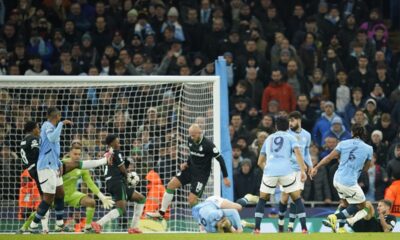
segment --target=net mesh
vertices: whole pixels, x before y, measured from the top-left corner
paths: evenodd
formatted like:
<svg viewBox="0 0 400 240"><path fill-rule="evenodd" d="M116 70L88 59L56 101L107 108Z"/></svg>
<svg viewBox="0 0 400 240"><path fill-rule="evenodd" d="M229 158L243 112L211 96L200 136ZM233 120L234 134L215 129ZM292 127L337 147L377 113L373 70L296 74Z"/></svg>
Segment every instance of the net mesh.
<svg viewBox="0 0 400 240"><path fill-rule="evenodd" d="M0 144L1 148L0 175L0 232L15 232L39 202L37 194L30 185L22 183L23 167L19 147L21 141L24 137L23 126L26 121L31 120L41 123L46 120L46 109L51 106L56 106L61 110L63 119L68 119L74 122L73 127L64 127L61 137L61 155L67 154L72 141L80 140L83 146L82 160L98 159L104 154L106 147L102 142L108 133L118 134L121 142L121 151L125 160L130 161L130 170L136 171L142 180L135 189L145 195L150 192L150 181L144 180L152 169L158 173L164 186L179 171L179 164L185 161L188 156L187 140L188 136L188 127L195 122L203 126L205 137L213 138L213 83L209 81L202 81L174 83L154 83L158 81L138 83L108 84L99 82L91 83L88 77L86 81L72 81L68 83L30 82L26 84L0 84ZM193 221L187 199L189 192L189 185L177 191L169 212L168 231L198 231L198 226ZM129 203L126 215L107 225L104 230L114 232L126 231L133 214L133 203ZM84 208L76 209L66 206L66 218L76 231L80 231L78 222L84 222L85 214ZM100 202L87 188L83 182L77 186L79 191L86 193L97 200L94 222L109 212L102 208ZM102 192L107 194L104 177L104 169L100 167L91 171L92 177ZM153 204L146 202L145 212L158 209L162 196L162 190L153 190L151 200ZM213 194L213 175L211 175L203 197L207 197ZM51 214L50 221L55 218Z"/></svg>

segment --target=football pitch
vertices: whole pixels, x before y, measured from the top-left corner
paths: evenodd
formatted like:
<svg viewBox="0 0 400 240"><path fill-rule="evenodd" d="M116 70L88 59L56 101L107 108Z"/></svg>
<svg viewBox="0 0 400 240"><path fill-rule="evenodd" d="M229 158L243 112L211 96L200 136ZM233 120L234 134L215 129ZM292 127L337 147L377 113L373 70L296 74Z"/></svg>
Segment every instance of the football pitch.
<svg viewBox="0 0 400 240"><path fill-rule="evenodd" d="M185 234L186 233L177 234L173 233L171 234L142 234L138 235L118 234L60 234L38 235L30 235L32 234L24 235L0 235L0 240L77 240L75 239L83 240L89 240L93 239L98 240L130 240L134 239L147 240L162 240L166 239L181 240L191 240L189 239L198 240L233 240L256 239L281 240L338 240L391 240L400 240L400 233L353 233L343 234L321 233L315 233L306 235L298 233L295 234L291 233L286 233L280 234L274 233L255 235L247 233L239 234L195 234L191 233Z"/></svg>

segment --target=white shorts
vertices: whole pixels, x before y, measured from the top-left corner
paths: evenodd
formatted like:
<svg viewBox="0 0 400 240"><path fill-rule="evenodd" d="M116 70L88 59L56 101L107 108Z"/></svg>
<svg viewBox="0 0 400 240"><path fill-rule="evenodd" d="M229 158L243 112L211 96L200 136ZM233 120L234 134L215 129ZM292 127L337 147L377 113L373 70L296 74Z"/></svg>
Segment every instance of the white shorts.
<svg viewBox="0 0 400 240"><path fill-rule="evenodd" d="M276 176L278 177L267 176L263 175L262 182L260 188L260 192L271 194L275 193L276 186L281 185L284 192L287 193L291 193L302 189L300 187L300 184L297 183L301 181L302 180L298 177L297 176L297 172L294 172L290 174L285 176Z"/></svg>
<svg viewBox="0 0 400 240"><path fill-rule="evenodd" d="M55 194L56 192L56 188L59 186L63 185L63 181L58 170L48 169L41 169L43 170L38 170L38 176L41 188L44 193Z"/></svg>
<svg viewBox="0 0 400 240"><path fill-rule="evenodd" d="M357 204L365 202L366 200L364 193L361 188L358 184L351 186L351 187L343 185L335 181L334 182L334 186L338 192L340 199L345 199L350 204Z"/></svg>
<svg viewBox="0 0 400 240"><path fill-rule="evenodd" d="M296 172L296 185L297 183L299 188L302 192L304 189L304 187L305 183L301 181L301 171L297 171L299 172ZM283 191L283 188L281 184L280 186L280 190Z"/></svg>
<svg viewBox="0 0 400 240"><path fill-rule="evenodd" d="M216 196L211 196L209 197L204 201L206 201L211 202L215 204L218 208L221 208L222 203L224 200L223 198Z"/></svg>

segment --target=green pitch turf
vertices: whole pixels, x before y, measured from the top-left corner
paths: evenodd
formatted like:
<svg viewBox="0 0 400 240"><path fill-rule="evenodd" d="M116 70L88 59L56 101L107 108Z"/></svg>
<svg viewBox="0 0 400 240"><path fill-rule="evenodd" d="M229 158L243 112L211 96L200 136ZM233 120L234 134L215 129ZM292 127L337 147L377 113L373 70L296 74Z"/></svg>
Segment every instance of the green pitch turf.
<svg viewBox="0 0 400 240"><path fill-rule="evenodd" d="M138 235L118 234L93 234L89 235L79 234L60 234L38 235L0 235L0 240L76 240L130 240L134 239L147 240L162 240L166 239L179 240L225 240L266 239L271 240L332 240L396 240L400 240L400 233L362 233L344 234L322 233L316 233L307 235L299 234L290 234L286 233L282 234L264 234L256 235L245 233L241 234L142 234Z"/></svg>

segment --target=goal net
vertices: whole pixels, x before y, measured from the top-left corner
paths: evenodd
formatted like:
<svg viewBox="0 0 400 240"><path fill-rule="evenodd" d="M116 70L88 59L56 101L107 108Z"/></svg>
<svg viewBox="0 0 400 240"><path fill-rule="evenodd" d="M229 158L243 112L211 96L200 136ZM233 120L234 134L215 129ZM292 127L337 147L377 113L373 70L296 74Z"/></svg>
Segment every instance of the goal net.
<svg viewBox="0 0 400 240"><path fill-rule="evenodd" d="M0 232L13 232L18 230L26 218L40 201L31 180L24 174L19 145L24 136L23 127L26 121L31 120L42 123L46 120L46 109L51 106L56 106L62 111L62 119L68 119L74 122L73 127L65 126L61 135L61 157L67 154L73 141L80 141L82 145L82 160L98 159L104 154L106 147L103 142L107 134L111 133L119 136L121 143L121 151L125 160L130 162L130 169L137 172L141 180L136 190L146 195L151 192L146 202L145 211L155 211L161 203L163 188L157 185L166 186L168 182L179 170L179 164L187 160L188 154L187 142L188 136L188 127L193 123L198 123L203 128L205 137L219 141L217 120L219 112L218 86L218 78L213 76L203 77L130 77L78 76L68 77L54 76L40 77L0 77ZM189 186L176 191L174 200L169 210L168 227L165 231L198 231L198 227L191 215L191 209L187 202ZM130 202L125 216L105 226L104 232L125 232L132 218L134 205ZM78 231L85 219L85 208L65 207L65 219ZM215 163L214 170L202 197L220 194L219 185L219 166ZM109 212L103 209L97 197L92 194L83 183L79 182L78 189L97 200L94 222ZM108 195L105 184L104 169L100 167L91 171L92 177L102 192ZM142 221L141 228L146 231L160 231L159 225L153 225L148 221ZM50 232L53 228L54 209L50 217ZM161 183L156 182L159 175Z"/></svg>

